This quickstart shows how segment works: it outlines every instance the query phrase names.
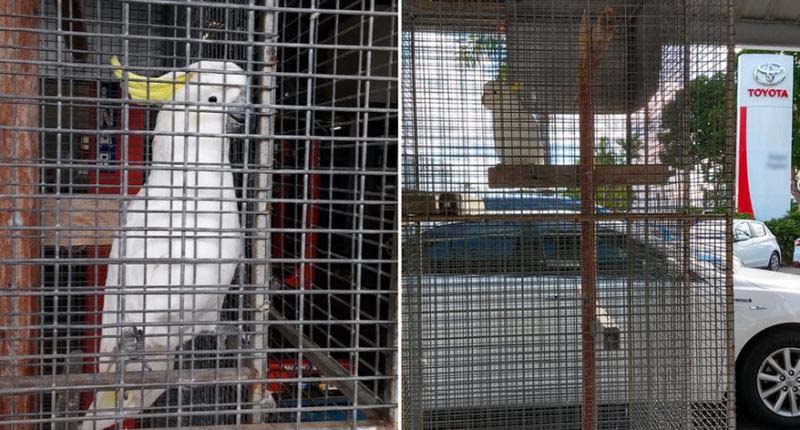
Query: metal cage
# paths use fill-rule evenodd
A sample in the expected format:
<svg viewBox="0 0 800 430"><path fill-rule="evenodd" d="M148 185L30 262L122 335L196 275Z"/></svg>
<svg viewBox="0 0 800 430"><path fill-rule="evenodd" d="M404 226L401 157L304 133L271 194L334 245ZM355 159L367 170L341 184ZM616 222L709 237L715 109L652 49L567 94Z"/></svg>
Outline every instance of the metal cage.
<svg viewBox="0 0 800 430"><path fill-rule="evenodd" d="M534 1L407 0L403 5L402 53L403 145L402 281L403 289L403 420L405 429L607 429L728 428L733 426L731 232L733 165L732 81L733 36L731 1L574 0ZM694 97L698 80L713 82L719 99L719 150L700 156L696 152L697 127L690 115L693 102L718 103Z"/></svg>
<svg viewBox="0 0 800 430"><path fill-rule="evenodd" d="M0 4L0 136L0 429L203 428L394 428L396 381L398 178L398 19L395 0L9 0Z"/></svg>

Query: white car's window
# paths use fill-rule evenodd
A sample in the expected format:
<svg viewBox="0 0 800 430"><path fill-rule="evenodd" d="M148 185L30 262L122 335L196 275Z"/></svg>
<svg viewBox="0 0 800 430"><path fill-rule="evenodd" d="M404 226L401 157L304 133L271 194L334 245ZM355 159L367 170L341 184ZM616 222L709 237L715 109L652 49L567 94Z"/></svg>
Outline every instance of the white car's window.
<svg viewBox="0 0 800 430"><path fill-rule="evenodd" d="M751 225L755 237L759 237L764 236L766 235L766 231L765 226L761 223L756 222L752 222Z"/></svg>
<svg viewBox="0 0 800 430"><path fill-rule="evenodd" d="M747 222L742 222L734 225L734 240L738 241L747 240L753 237Z"/></svg>

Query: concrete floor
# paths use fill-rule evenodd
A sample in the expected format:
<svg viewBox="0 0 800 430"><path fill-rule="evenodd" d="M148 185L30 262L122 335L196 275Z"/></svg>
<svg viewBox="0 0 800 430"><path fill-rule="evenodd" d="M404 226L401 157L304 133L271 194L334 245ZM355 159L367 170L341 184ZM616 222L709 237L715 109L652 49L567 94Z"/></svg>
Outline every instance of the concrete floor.
<svg viewBox="0 0 800 430"><path fill-rule="evenodd" d="M769 428L765 426L758 425L754 423L745 417L741 416L737 416L737 430L766 430Z"/></svg>
<svg viewBox="0 0 800 430"><path fill-rule="evenodd" d="M798 275L800 275L800 268L791 266L783 266L780 270L780 272L786 273L790 273Z"/></svg>

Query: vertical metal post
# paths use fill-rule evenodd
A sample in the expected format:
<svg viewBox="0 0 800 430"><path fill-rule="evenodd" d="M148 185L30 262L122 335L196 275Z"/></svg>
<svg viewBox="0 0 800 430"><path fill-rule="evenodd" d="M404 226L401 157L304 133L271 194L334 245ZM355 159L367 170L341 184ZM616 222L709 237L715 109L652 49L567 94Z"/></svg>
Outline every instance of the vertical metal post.
<svg viewBox="0 0 800 430"><path fill-rule="evenodd" d="M678 300L679 307L676 311L676 325L684 333L679 340L683 346L681 361L679 365L685 369L677 383L687 384L678 389L687 393L691 393L692 375L692 357L691 344L688 338L691 328L692 310L691 312L692 278L689 270L685 270L681 284L681 294ZM689 118L692 106L691 82L691 56L692 38L690 34L692 28L690 20L693 15L692 6L685 0L682 6L683 48L682 56L683 63L681 79L686 92L681 120L682 137L685 142L691 142L691 135ZM685 269L691 267L691 185L692 181L691 172L693 166L686 150L682 165L682 194L683 206L681 224L681 264ZM692 427L691 418L691 395L686 395L679 410L687 417L681 427L688 430Z"/></svg>
<svg viewBox="0 0 800 430"><path fill-rule="evenodd" d="M254 175L255 188L255 202L254 238L252 242L252 254L259 261L267 261L263 264L256 264L253 272L253 283L255 290L253 307L255 311L253 332L254 336L253 344L256 355L253 365L258 372L262 382L254 386L251 394L253 405L253 423L262 423L264 418L262 409L270 394L265 392L268 385L264 379L268 376L268 359L266 348L268 343L267 324L269 318L271 265L268 260L271 248L271 217L272 207L269 200L272 195L273 180L270 172L273 168L274 140L274 131L275 75L276 49L273 43L277 12L268 11L264 14L261 31L267 39L261 53L263 65L260 78L260 96L262 106L258 123L258 134L266 137L258 141L257 155L260 172ZM275 7L275 0L266 0L264 6L268 8Z"/></svg>
<svg viewBox="0 0 800 430"><path fill-rule="evenodd" d="M735 365L734 361L735 353L733 285L733 217L735 205L734 195L729 188L726 192L730 197L729 203L725 217L725 260L726 264L725 277L725 312L726 318L725 331L726 359L727 391L728 395L726 407L728 428L735 428L736 416L734 408L736 397ZM734 182L735 144L736 136L734 131L736 122L736 103L734 99L736 85L734 71L736 56L734 43L735 37L735 10L733 0L728 0L724 6L728 19L727 23L726 44L727 51L726 102L725 109L727 113L726 128L726 148L725 152L726 160L723 168L725 172L725 184L731 187Z"/></svg>
<svg viewBox="0 0 800 430"><path fill-rule="evenodd" d="M587 430L596 430L597 405L596 400L596 358L594 324L596 317L596 227L593 219L594 209L594 120L592 96L592 66L594 59L590 13L587 11L581 21L579 43L580 55L579 90L580 172L579 180L581 204L581 296L582 368L582 399L583 403L582 414L582 429Z"/></svg>

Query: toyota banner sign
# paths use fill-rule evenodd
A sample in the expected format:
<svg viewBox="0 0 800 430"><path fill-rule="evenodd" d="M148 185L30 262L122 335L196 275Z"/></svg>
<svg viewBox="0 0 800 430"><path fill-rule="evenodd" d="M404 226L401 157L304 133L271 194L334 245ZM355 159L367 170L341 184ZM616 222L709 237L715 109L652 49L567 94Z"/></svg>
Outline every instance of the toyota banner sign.
<svg viewBox="0 0 800 430"><path fill-rule="evenodd" d="M790 207L792 114L793 56L768 54L743 54L738 57L738 93L736 185L736 204L739 212L750 214L757 220L767 220L784 216Z"/></svg>

